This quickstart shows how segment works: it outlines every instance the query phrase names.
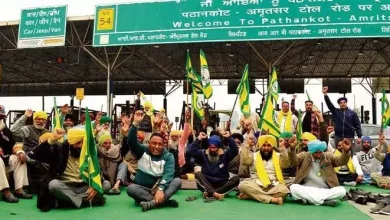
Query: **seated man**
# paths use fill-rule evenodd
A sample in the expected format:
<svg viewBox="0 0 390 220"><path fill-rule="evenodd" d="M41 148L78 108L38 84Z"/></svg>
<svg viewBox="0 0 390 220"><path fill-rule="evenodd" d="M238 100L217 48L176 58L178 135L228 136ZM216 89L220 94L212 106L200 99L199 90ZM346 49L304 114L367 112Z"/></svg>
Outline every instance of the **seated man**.
<svg viewBox="0 0 390 220"><path fill-rule="evenodd" d="M353 163L357 173L359 176L363 176L363 180L362 183L367 184L371 184L372 180L371 179L371 174L373 173L377 173L381 172L382 168L382 164L381 163L374 155L377 150L379 147L379 145L373 148L371 148L371 141L370 137L363 137L362 140L362 147L361 151L356 153L357 154L353 156Z"/></svg>
<svg viewBox="0 0 390 220"><path fill-rule="evenodd" d="M101 172L105 178L109 181L112 186L115 185L117 173L118 163L121 162L122 158L119 151L119 146L117 145L112 144L112 139L110 134L105 134L99 137L98 148L99 163L101 170Z"/></svg>
<svg viewBox="0 0 390 220"><path fill-rule="evenodd" d="M240 155L238 154L229 164L229 172L233 174L238 175L239 171L240 163ZM234 133L231 135L233 139L237 145L239 150L239 154L241 152L241 148L244 142L244 138L241 134L237 133Z"/></svg>
<svg viewBox="0 0 390 220"><path fill-rule="evenodd" d="M195 173L198 189L202 191L204 198L213 197L218 200L222 200L225 194L229 193L232 190L239 185L240 180L238 176L234 176L229 179L230 175L229 176L228 165L238 154L238 146L230 136L229 132L225 132L223 136L228 139L229 148L226 152L222 149L223 145L219 137L216 135L211 136L208 140L208 149L204 150L200 149L201 141L207 138L205 133L201 132L198 137L189 147L188 153L194 158L196 163L202 167L201 171Z"/></svg>
<svg viewBox="0 0 390 220"><path fill-rule="evenodd" d="M382 148L386 140L383 134L381 134L379 139L379 143L378 148L375 153L375 158L382 162L383 166L381 173L372 173L371 176L372 180L381 188L390 189L390 148L388 148L388 152L384 153L380 153L382 152ZM390 208L386 210L390 212ZM390 213L386 213L389 214L390 214Z"/></svg>
<svg viewBox="0 0 390 220"><path fill-rule="evenodd" d="M350 158L347 165L346 165L339 167L335 167L335 171L337 175L338 180L341 186L342 185L356 186L356 184L362 182L363 180L363 176L359 175L357 175L356 170L352 162L352 159ZM336 156L340 156L342 151L342 141L340 141L337 146L337 149L332 153Z"/></svg>
<svg viewBox="0 0 390 220"><path fill-rule="evenodd" d="M28 154L29 157L40 162L50 164L49 173L41 184L41 191L38 197L38 208L45 212L52 208L56 208L62 205L66 206L71 205L77 208L89 206L91 201L93 206L101 206L105 204L105 198L81 179L79 164L81 150L85 134L85 130L80 128L71 128L67 134L67 140L62 143L56 142L61 139L65 133L64 131L58 131L47 140L39 145ZM107 193L110 188L110 183L107 181L102 181L103 193Z"/></svg>
<svg viewBox="0 0 390 220"><path fill-rule="evenodd" d="M264 203L270 203L282 205L285 198L286 198L289 191L285 184L282 172L282 168L288 167L289 163L285 146L280 147L281 154L277 153L273 148L277 146L276 138L271 135L264 135L259 137L258 144L260 150L254 154L252 158L247 157L246 161L242 161L246 165L251 166L250 172L251 176L249 180L244 180L240 186L241 195L237 196L241 199L245 199L249 198Z"/></svg>
<svg viewBox="0 0 390 220"><path fill-rule="evenodd" d="M178 201L169 199L181 188L181 180L178 178L174 178L174 174L175 162L173 156L164 146L164 142L163 137L159 134L153 134L150 139L148 148L145 146L139 143L137 139L137 128L144 118L144 113L141 111L137 111L134 116L134 122L130 129L128 136L128 142L131 152L135 155L138 160L138 170L135 176L134 184L130 185L127 190L128 195L141 205L142 211L146 211L159 206L178 207Z"/></svg>
<svg viewBox="0 0 390 220"><path fill-rule="evenodd" d="M339 167L347 164L350 157L349 153L351 146L350 140L344 139L343 142L343 151L340 156L336 156L331 153L324 153L327 148L327 143L316 140L308 142L308 152L302 152L297 155L295 151L296 144L290 144L289 158L291 165L299 167L294 182L294 184L290 186L290 191L293 197L298 200L301 200L303 204L310 203L316 205L328 205L333 207L338 205L338 199L342 198L346 194L346 190L340 186L335 172L333 167Z"/></svg>

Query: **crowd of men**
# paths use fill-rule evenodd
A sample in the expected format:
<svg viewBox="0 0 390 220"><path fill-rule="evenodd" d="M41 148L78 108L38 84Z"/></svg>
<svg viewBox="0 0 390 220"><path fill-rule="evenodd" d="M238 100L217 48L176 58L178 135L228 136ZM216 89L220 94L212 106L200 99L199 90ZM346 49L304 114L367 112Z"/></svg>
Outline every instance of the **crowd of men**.
<svg viewBox="0 0 390 220"><path fill-rule="evenodd" d="M164 111L154 112L151 103L145 102L142 109L139 95L136 101L136 111L130 115L122 115L119 140L113 140L109 129L112 122L110 118L101 114L91 115L102 178L103 193L98 192L80 177L79 160L85 134L85 114L81 118L80 124L75 125L67 105L61 108L62 129L51 132L45 128L48 116L45 112L28 110L9 128L3 123L6 116L4 105L0 109L0 188L5 202L16 203L21 199L30 199L36 194L38 208L44 212L54 208L69 207L102 206L107 202L103 194L116 195L121 194L120 187L127 186L127 194L145 211L158 207L179 207L179 202L171 198L181 187L182 179L188 179L189 174L194 174L197 186L206 202L224 199L225 195L235 190L237 199L282 205L289 194L297 201L306 204L336 206L346 193L345 188L340 185L375 184L380 188L390 189L390 155L384 135L380 134L378 146L371 146L370 137L362 137L361 125L357 115L347 107L347 99L343 97L338 100L339 108L334 107L327 95L326 86L323 90L325 101L333 116L334 126L328 126L322 115L309 99L305 104L305 111L302 115L298 114L295 107L295 95L291 103L283 102L281 111L275 115L281 130L280 136L276 137L259 130L257 126L259 119L257 113L241 117L239 128L233 129L228 122L226 129L217 129L208 133L203 125L199 131L192 130L190 112L186 110L184 129L180 131L172 130L172 125ZM390 202L388 198L381 206L378 212L390 215ZM301 115L303 134L297 139L298 119ZM26 120L32 117L33 125L26 125ZM334 136L334 149L330 142L330 136ZM15 142L15 137L22 139L22 143ZM355 133L358 138L355 144Z"/></svg>

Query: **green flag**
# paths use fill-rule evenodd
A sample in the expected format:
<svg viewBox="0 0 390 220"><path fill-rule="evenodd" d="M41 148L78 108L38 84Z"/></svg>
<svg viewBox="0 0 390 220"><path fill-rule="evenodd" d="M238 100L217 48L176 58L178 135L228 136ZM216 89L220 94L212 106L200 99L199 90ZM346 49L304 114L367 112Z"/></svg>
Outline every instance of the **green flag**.
<svg viewBox="0 0 390 220"><path fill-rule="evenodd" d="M236 90L236 92L239 96L240 108L243 115L250 115L250 109L249 98L250 90L249 86L249 82L248 63L245 67L243 75L239 84Z"/></svg>
<svg viewBox="0 0 390 220"><path fill-rule="evenodd" d="M200 103L197 91L196 90L194 87L193 83L192 85L192 106L194 110L194 112L198 117L200 120L204 119L204 110L201 103Z"/></svg>
<svg viewBox="0 0 390 220"><path fill-rule="evenodd" d="M385 128L390 125L390 107L389 102L387 98L385 89L383 89L382 94L382 127Z"/></svg>
<svg viewBox="0 0 390 220"><path fill-rule="evenodd" d="M210 81L210 75L208 65L206 58L206 56L202 49L200 51L200 58L201 72L201 76L203 87L203 92L206 99L208 99L212 97L213 91Z"/></svg>
<svg viewBox="0 0 390 220"><path fill-rule="evenodd" d="M85 119L85 133L82 147L80 157L80 174L83 181L89 184L93 188L100 193L103 193L101 178L100 173L100 168L98 159L97 150L94 139L92 125L90 117L88 108L86 108Z"/></svg>
<svg viewBox="0 0 390 220"><path fill-rule="evenodd" d="M196 73L192 66L192 64L189 52L187 49L187 58L186 65L187 79L193 86L198 94L202 94L203 92L203 88L202 83L201 76Z"/></svg>
<svg viewBox="0 0 390 220"><path fill-rule="evenodd" d="M300 109L298 112L298 118L297 133L297 137L298 141L300 141L302 137L303 132L302 131L302 112Z"/></svg>

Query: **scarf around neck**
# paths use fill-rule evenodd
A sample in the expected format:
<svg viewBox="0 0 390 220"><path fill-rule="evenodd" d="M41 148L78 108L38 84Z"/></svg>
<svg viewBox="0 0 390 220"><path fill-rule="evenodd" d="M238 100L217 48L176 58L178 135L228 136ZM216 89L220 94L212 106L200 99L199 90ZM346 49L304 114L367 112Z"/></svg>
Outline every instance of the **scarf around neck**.
<svg viewBox="0 0 390 220"><path fill-rule="evenodd" d="M284 132L292 132L292 112L290 111L286 113L285 113L281 111L278 115L278 119L279 125L281 125L284 117L286 117L284 124Z"/></svg>
<svg viewBox="0 0 390 220"><path fill-rule="evenodd" d="M264 188L266 188L271 184L267 171L266 171L260 151L259 150L256 154L256 170L258 177L262 183ZM276 154L274 150L272 153L272 160L276 175L276 177L279 183L284 184L284 179L282 173L282 171L280 165L279 158Z"/></svg>

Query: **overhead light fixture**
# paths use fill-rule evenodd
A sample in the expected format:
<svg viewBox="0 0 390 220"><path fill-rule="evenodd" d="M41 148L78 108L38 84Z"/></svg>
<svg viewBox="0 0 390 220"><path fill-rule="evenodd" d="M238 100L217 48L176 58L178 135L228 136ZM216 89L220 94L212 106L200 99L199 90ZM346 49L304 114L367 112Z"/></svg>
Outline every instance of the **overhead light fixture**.
<svg viewBox="0 0 390 220"><path fill-rule="evenodd" d="M47 60L46 62L51 64L52 63L54 62L51 60Z"/></svg>
<svg viewBox="0 0 390 220"><path fill-rule="evenodd" d="M303 65L302 68L304 68L304 69L308 67L305 65Z"/></svg>
<svg viewBox="0 0 390 220"><path fill-rule="evenodd" d="M231 46L231 43L226 43L226 46L229 47Z"/></svg>
<svg viewBox="0 0 390 220"><path fill-rule="evenodd" d="M238 72L234 72L235 76L236 75L240 74Z"/></svg>
<svg viewBox="0 0 390 220"><path fill-rule="evenodd" d="M178 70L180 68L182 67L179 65L177 65Z"/></svg>
<svg viewBox="0 0 390 220"><path fill-rule="evenodd" d="M158 45L154 45L154 48L160 48L160 46Z"/></svg>
<svg viewBox="0 0 390 220"><path fill-rule="evenodd" d="M297 76L298 76L301 74L299 73L294 74Z"/></svg>
<svg viewBox="0 0 390 220"><path fill-rule="evenodd" d="M234 57L234 54L229 54L230 57Z"/></svg>
<svg viewBox="0 0 390 220"><path fill-rule="evenodd" d="M378 43L378 40L375 39L371 42L375 43Z"/></svg>
<svg viewBox="0 0 390 220"><path fill-rule="evenodd" d="M322 43L322 41L318 41L317 44L317 45L321 45Z"/></svg>
<svg viewBox="0 0 390 220"><path fill-rule="evenodd" d="M363 56L365 54L361 51L359 51L358 55L361 56Z"/></svg>
<svg viewBox="0 0 390 220"><path fill-rule="evenodd" d="M353 75L349 74L346 76L350 77Z"/></svg>
<svg viewBox="0 0 390 220"><path fill-rule="evenodd" d="M170 55L166 57L169 59L171 59L173 57Z"/></svg>
<svg viewBox="0 0 390 220"><path fill-rule="evenodd" d="M314 58L314 54L313 56L312 54L308 56L308 59L310 59Z"/></svg>

